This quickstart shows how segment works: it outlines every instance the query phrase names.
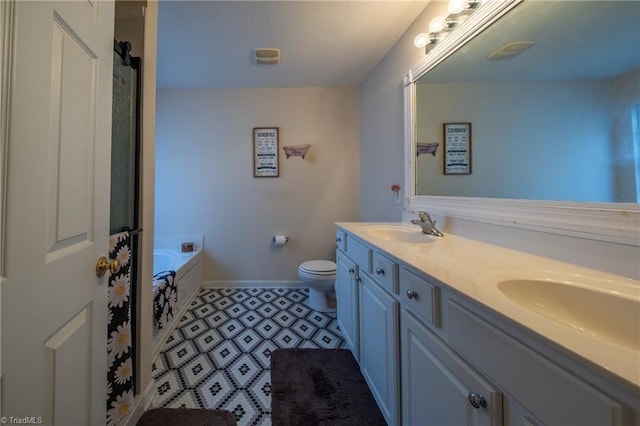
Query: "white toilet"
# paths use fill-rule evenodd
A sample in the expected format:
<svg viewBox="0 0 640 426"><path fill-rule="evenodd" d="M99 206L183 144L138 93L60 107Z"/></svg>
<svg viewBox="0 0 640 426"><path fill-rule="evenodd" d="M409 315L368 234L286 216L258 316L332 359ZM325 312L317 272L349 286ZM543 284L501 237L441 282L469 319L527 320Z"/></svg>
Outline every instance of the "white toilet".
<svg viewBox="0 0 640 426"><path fill-rule="evenodd" d="M298 275L305 285L309 287L309 297L307 304L311 309L322 312L334 312L336 307L331 307L327 301L327 292L333 288L336 277L336 265L333 261L319 260L311 260L302 263L298 269Z"/></svg>

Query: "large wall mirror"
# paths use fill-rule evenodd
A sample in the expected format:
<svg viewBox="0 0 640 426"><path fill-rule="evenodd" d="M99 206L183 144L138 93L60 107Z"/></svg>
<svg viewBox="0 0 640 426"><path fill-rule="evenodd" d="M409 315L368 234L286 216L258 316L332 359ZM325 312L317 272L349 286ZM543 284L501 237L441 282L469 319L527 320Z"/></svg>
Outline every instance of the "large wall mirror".
<svg viewBox="0 0 640 426"><path fill-rule="evenodd" d="M439 44L405 76L405 133L407 204L410 210L427 209L450 216L639 245L640 151L640 1L559 1L484 1L476 12ZM456 147L455 139L445 137L445 130L459 129L454 123L470 123L463 148L470 164L463 174L447 167L446 151ZM506 57L490 59L493 54Z"/></svg>

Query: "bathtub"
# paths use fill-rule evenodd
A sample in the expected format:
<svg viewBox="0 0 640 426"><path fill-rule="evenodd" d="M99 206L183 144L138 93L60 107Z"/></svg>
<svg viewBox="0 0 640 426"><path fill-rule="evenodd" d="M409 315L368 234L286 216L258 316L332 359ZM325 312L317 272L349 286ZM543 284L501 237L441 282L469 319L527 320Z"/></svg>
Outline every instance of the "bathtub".
<svg viewBox="0 0 640 426"><path fill-rule="evenodd" d="M176 271L175 281L178 293L178 303L179 311L182 306L183 302L187 301L195 290L199 287L201 275L200 260L201 255L199 249L189 253L183 253L179 251L170 249L154 249L154 259L153 274L155 275L160 272L167 271Z"/></svg>
<svg viewBox="0 0 640 426"><path fill-rule="evenodd" d="M179 319L188 308L189 301L196 295L200 287L201 281L201 250L198 249L188 253L183 253L179 250L160 248L156 248L154 252L153 275L166 271L176 271L175 280L177 291L177 309L169 325L161 329L157 329L154 325L154 345L153 358L155 359L166 339L177 323Z"/></svg>

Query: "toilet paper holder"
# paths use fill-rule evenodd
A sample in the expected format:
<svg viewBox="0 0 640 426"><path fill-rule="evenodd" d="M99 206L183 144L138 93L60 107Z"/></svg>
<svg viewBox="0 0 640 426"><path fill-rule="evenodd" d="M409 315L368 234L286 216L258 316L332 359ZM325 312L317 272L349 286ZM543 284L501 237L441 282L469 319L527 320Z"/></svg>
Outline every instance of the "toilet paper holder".
<svg viewBox="0 0 640 426"><path fill-rule="evenodd" d="M275 244L283 244L288 242L289 240L289 236L275 235L272 237L272 242Z"/></svg>

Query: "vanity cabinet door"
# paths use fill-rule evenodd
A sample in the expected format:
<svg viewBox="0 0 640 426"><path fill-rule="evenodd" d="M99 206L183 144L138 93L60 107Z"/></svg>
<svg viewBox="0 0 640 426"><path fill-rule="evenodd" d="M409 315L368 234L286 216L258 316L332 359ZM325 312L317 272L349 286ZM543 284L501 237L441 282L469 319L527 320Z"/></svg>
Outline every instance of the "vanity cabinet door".
<svg viewBox="0 0 640 426"><path fill-rule="evenodd" d="M491 385L445 345L441 340L411 314L401 309L402 392L402 424L416 426L432 425L447 426L480 425L497 426L502 424L502 394Z"/></svg>
<svg viewBox="0 0 640 426"><path fill-rule="evenodd" d="M399 421L399 342L398 334L399 326L399 303L388 294L366 274L361 274L359 287L360 311L360 365L362 373L388 425L397 425Z"/></svg>
<svg viewBox="0 0 640 426"><path fill-rule="evenodd" d="M347 345L351 350L356 360L359 361L359 357L358 318L359 314L358 299L358 284L356 280L358 276L358 266L341 251L337 251L336 274L335 290L336 294L337 312L337 321Z"/></svg>

